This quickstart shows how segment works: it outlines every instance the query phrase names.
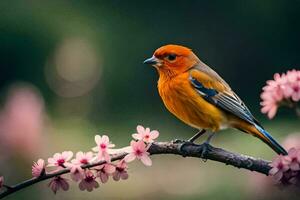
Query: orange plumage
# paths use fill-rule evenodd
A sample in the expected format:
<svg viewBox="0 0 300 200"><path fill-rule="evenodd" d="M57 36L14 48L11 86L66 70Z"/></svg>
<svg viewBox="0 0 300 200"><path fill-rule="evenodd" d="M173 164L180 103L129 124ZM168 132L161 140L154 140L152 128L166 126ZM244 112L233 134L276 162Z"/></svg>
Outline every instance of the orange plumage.
<svg viewBox="0 0 300 200"><path fill-rule="evenodd" d="M234 93L226 82L214 71L206 65L188 48L177 45L166 45L156 50L153 56L145 61L145 63L153 65L159 73L158 88L159 93L167 109L178 118L187 124L195 128L200 129L210 130L214 132L230 127L238 129L251 134L261 139L279 154L286 154L286 151L273 139L269 133L265 131L238 96Z"/></svg>

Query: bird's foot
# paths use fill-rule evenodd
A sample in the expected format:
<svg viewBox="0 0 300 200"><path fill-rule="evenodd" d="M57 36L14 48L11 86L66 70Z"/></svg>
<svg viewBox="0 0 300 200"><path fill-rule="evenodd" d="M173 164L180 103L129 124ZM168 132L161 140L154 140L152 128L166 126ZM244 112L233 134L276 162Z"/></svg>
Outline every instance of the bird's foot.
<svg viewBox="0 0 300 200"><path fill-rule="evenodd" d="M205 141L207 142L205 142L202 144L200 145L202 146L201 157L205 163L207 161L206 157L208 152L211 150L211 146L210 146L209 142Z"/></svg>
<svg viewBox="0 0 300 200"><path fill-rule="evenodd" d="M207 139L202 145L203 146L201 154L201 156L204 162L205 160L206 162L206 158L207 152L211 150L211 148L210 144L209 144L211 140L214 135L214 133L211 133Z"/></svg>

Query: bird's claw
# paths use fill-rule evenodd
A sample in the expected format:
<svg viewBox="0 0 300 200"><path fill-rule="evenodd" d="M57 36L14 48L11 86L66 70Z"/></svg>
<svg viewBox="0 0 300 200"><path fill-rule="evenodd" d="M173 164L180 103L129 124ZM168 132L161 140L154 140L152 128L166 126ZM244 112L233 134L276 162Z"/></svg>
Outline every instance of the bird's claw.
<svg viewBox="0 0 300 200"><path fill-rule="evenodd" d="M201 145L202 147L201 157L205 163L207 159L206 158L207 154L211 149L211 147L209 143L208 142L205 142Z"/></svg>

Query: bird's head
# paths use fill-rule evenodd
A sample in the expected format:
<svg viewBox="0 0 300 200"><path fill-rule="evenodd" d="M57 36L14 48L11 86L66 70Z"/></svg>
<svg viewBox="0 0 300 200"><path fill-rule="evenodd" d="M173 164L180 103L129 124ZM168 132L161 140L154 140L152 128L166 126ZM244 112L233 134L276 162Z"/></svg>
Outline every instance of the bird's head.
<svg viewBox="0 0 300 200"><path fill-rule="evenodd" d="M152 57L145 60L143 64L148 64L153 66L158 70L160 74L169 75L176 75L186 71L192 67L199 62L199 60L196 55L192 52L192 50L186 47L178 45L166 45L157 49L154 53Z"/></svg>

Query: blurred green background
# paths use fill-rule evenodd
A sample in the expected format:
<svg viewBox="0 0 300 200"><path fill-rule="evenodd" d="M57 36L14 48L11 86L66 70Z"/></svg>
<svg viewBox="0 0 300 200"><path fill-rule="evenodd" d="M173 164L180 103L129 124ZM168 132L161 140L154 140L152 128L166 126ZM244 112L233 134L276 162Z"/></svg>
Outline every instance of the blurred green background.
<svg viewBox="0 0 300 200"><path fill-rule="evenodd" d="M180 122L165 109L156 89L157 74L153 68L142 64L144 59L150 57L156 48L170 43L188 46L207 64L217 71L232 87L265 126L281 142L289 133L299 132L300 125L292 110L281 109L275 120L269 121L260 112L259 97L266 80L271 79L276 72L281 73L294 68L299 70L300 56L300 0L283 1L260 0L244 1L116 1L69 1L65 0L21 1L0 1L0 100L1 104L0 127L0 175L5 175L7 184L12 184L31 176L30 172L32 160L50 157L56 152L66 150L87 151L94 147L94 134L108 134L117 147L127 145L137 124L141 124L161 131L160 140L170 140L176 138L188 138L194 134L195 130ZM69 192L59 192L55 197L44 182L13 195L6 199L19 199L23 198L38 199L180 199L271 199L294 198L294 192L280 190L268 182L264 176L252 173L209 161L205 163L197 159L189 159L173 156L153 156L154 166L147 168L138 163L130 165L130 180L117 183L112 181L92 193L80 192L75 184ZM223 132L213 139L213 144L233 151L269 159L275 154L264 144L255 138L235 130L228 130Z"/></svg>

